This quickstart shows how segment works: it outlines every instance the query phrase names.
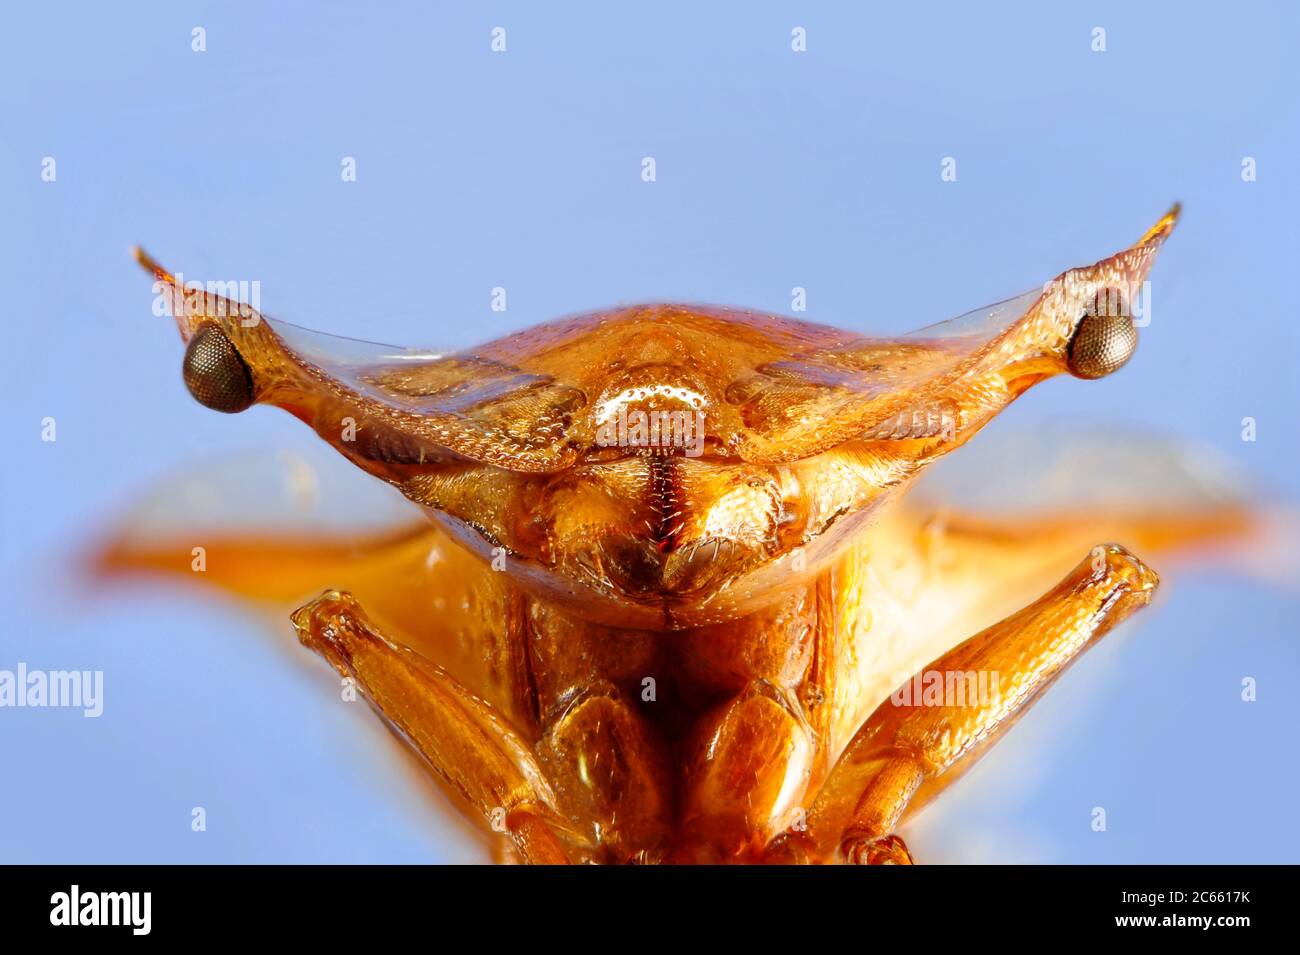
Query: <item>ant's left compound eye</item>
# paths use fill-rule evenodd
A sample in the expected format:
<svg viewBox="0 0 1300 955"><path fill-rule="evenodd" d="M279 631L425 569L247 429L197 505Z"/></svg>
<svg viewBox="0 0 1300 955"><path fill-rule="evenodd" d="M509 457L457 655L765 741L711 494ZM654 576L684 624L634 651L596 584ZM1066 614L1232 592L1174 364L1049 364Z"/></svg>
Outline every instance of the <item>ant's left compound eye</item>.
<svg viewBox="0 0 1300 955"><path fill-rule="evenodd" d="M1098 307L1089 311L1080 321L1068 346L1067 365L1071 374L1081 379L1097 379L1110 374L1122 367L1132 357L1137 345L1138 333L1131 318L1122 307L1102 307ZM1106 297L1099 294L1099 304Z"/></svg>
<svg viewBox="0 0 1300 955"><path fill-rule="evenodd" d="M199 328L187 346L183 363L183 376L187 389L198 402L211 409L227 413L241 412L254 403L254 388L250 369L227 336L217 325L208 323Z"/></svg>

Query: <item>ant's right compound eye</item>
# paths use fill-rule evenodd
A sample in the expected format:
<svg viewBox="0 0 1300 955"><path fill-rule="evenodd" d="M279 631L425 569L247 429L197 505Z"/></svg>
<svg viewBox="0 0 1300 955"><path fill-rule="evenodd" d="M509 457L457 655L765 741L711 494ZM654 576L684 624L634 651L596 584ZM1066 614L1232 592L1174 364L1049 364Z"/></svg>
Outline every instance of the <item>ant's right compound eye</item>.
<svg viewBox="0 0 1300 955"><path fill-rule="evenodd" d="M1108 375L1122 367L1132 356L1137 346L1138 334L1132 319L1124 308L1097 308L1084 315L1077 326L1067 351L1067 367L1071 374L1081 379L1097 379Z"/></svg>

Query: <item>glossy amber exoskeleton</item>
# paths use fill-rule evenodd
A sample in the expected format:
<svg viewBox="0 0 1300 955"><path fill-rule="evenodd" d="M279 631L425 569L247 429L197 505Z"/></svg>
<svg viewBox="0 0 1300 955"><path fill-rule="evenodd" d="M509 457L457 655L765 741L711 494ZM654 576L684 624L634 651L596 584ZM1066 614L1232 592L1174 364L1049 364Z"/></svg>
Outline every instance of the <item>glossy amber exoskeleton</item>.
<svg viewBox="0 0 1300 955"><path fill-rule="evenodd" d="M654 304L564 319L446 357L332 338L273 321L202 290L179 289L171 275L141 254L188 342L184 379L196 398L222 411L273 403L301 419L352 463L388 483L426 511L429 522L371 537L208 535L216 582L250 597L281 601L330 589L292 614L300 639L358 685L377 710L515 857L532 862L910 862L895 827L969 766L1077 655L1150 599L1158 578L1129 550L1166 551L1247 534L1251 515L1227 504L1146 501L1134 507L1067 507L1016 519L974 512L934 515L899 500L926 465L959 447L1030 386L1063 372L1096 379L1125 363L1138 339L1131 307L1176 216L1175 209L1130 248L1011 301L902 338L873 338L814 324L729 309ZM189 560L186 539L145 539L128 531L104 551L105 566L170 568Z"/></svg>

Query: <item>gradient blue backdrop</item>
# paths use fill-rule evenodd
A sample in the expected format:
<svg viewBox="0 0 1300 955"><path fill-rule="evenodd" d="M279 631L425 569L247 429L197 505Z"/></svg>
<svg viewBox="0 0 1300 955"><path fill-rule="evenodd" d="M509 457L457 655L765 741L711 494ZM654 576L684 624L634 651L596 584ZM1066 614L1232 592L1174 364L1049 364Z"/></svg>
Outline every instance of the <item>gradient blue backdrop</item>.
<svg viewBox="0 0 1300 955"><path fill-rule="evenodd" d="M107 711L97 721L59 710L0 710L0 861L417 861L479 858L366 711L339 704L334 676L294 645L288 631L212 597L140 587L89 595L72 584L69 554L162 476L242 448L307 446L315 439L288 416L262 408L235 420L203 411L183 393L175 332L150 314L150 285L126 257L137 241L192 277L258 277L269 314L354 337L456 347L573 310L642 299L703 300L788 312L792 286L808 288L809 317L857 328L901 330L944 318L1024 289L1130 242L1176 198L1187 215L1156 271L1159 313L1130 369L1104 383L1050 382L996 425L1027 429L1065 414L1194 436L1241 463L1263 487L1300 501L1297 467L1296 11L1265 3L1191 15L1175 4L1022 4L998 12L924 4L645 4L620 11L516 5L229 4L177 2L123 5L17 4L0 15L0 253L7 294L3 332L3 608L0 667L103 668ZM1295 593L1211 573L1175 579L1159 610L1080 665L953 795L908 831L926 861L1297 861L1295 741L1300 712ZM1259 679L1259 702L1238 700L1243 675ZM508 53L489 52L489 30L507 28ZM791 27L807 27L809 52L790 51ZM509 311L489 311L492 287L508 288ZM191 833L190 808L207 807L208 831ZM958 182L939 181L943 156L957 157ZM1242 417L1258 418L1258 442L1240 441ZM358 182L340 181L341 157L356 157ZM43 417L58 419L57 443L39 441ZM1108 831L1092 832L1090 810L1107 808ZM658 182L639 178L645 155L657 158ZM40 180L42 157L56 157L57 182ZM1244 156L1257 158L1258 182L1241 181ZM191 52L192 27L206 28L207 52ZM1106 28L1108 51L1091 52L1093 27Z"/></svg>

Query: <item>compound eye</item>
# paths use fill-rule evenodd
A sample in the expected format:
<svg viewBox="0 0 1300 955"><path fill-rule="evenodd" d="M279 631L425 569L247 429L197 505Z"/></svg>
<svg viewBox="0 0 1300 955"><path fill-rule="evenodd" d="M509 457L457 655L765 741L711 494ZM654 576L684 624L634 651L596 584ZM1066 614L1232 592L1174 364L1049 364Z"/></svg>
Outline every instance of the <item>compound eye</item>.
<svg viewBox="0 0 1300 955"><path fill-rule="evenodd" d="M200 327L188 343L183 362L183 376L187 389L200 404L219 412L234 413L247 409L254 401L254 389L250 369L227 336L217 325L208 323Z"/></svg>
<svg viewBox="0 0 1300 955"><path fill-rule="evenodd" d="M1138 334L1131 317L1122 305L1116 306L1114 296L1110 296L1110 306L1105 308L1106 296L1099 294L1097 307L1089 310L1080 321L1069 344L1067 352L1067 366L1071 374L1081 379L1097 379L1110 374L1122 367L1132 357L1137 345Z"/></svg>

